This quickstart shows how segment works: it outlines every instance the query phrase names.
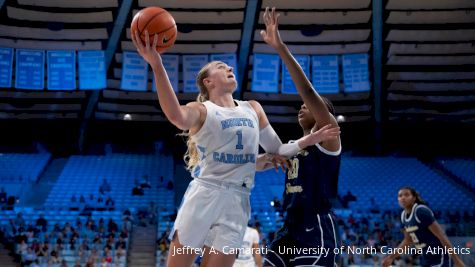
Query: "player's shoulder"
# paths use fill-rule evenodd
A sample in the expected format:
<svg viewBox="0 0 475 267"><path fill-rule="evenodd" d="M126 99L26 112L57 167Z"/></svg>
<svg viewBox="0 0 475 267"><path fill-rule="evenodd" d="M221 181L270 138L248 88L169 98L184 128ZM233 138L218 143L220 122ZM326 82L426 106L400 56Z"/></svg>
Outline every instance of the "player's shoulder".
<svg viewBox="0 0 475 267"><path fill-rule="evenodd" d="M416 221L420 222L420 218L429 218L434 217L434 213L433 212L428 206L421 204L419 204L415 209L414 214L415 212L415 215Z"/></svg>
<svg viewBox="0 0 475 267"><path fill-rule="evenodd" d="M201 113L204 114L206 114L207 106L206 108L205 103L201 102L193 101L192 102L188 102L186 105L187 108L189 108L197 110Z"/></svg>
<svg viewBox="0 0 475 267"><path fill-rule="evenodd" d="M433 211L426 205L422 204L420 204L416 207L415 212L416 214L427 213L428 213L432 215L433 215Z"/></svg>
<svg viewBox="0 0 475 267"><path fill-rule="evenodd" d="M196 101L191 101L193 102L189 102L184 106L191 108L201 109L205 109L205 107L204 103Z"/></svg>
<svg viewBox="0 0 475 267"><path fill-rule="evenodd" d="M261 104L258 101L254 100L246 100L248 101L244 101L242 102L246 102L253 108L257 111L261 110L262 108Z"/></svg>

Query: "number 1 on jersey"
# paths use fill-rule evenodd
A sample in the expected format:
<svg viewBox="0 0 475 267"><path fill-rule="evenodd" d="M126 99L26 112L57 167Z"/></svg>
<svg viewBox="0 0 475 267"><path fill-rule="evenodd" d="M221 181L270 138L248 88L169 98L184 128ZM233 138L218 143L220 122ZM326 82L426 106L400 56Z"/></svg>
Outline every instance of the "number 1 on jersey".
<svg viewBox="0 0 475 267"><path fill-rule="evenodd" d="M242 130L238 130L236 133L237 137L238 137L238 141L236 147L236 149L242 150L243 149L242 140Z"/></svg>

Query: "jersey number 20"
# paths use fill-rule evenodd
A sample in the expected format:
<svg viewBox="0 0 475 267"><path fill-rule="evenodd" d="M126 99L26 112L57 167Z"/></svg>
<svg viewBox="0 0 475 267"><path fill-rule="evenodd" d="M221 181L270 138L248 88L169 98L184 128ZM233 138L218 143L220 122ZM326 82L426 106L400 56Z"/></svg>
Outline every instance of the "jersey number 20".
<svg viewBox="0 0 475 267"><path fill-rule="evenodd" d="M299 159L297 158L295 158L290 161L290 162L291 167L288 172L288 180L297 178L298 174L299 166Z"/></svg>

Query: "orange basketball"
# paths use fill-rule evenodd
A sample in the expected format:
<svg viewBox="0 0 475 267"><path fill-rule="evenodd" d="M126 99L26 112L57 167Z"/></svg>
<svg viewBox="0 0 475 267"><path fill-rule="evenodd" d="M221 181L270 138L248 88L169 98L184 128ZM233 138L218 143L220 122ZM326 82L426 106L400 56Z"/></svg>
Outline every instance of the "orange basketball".
<svg viewBox="0 0 475 267"><path fill-rule="evenodd" d="M150 45L154 44L153 43L154 34L158 34L158 41L156 49L159 53L163 53L167 49L173 45L176 39L177 35L177 29L175 21L171 14L164 9L157 7L148 7L139 11L134 17L131 24L131 35L136 31L138 32L140 37L145 45L145 30L148 30L150 41Z"/></svg>

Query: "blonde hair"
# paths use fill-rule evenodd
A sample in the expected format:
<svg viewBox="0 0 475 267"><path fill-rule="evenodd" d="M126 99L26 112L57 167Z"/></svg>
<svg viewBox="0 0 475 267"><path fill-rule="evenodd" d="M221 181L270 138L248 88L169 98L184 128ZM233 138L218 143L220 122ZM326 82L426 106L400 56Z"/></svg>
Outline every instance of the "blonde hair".
<svg viewBox="0 0 475 267"><path fill-rule="evenodd" d="M186 165L186 170L191 171L195 165L196 166L199 160L199 156L196 145L189 133L188 129L180 135L186 137L187 150L183 157ZM204 79L208 77L209 73L209 69L212 63L214 63L217 61L213 61L208 63L204 66L201 69L198 73L196 79L196 84L199 88L200 92L197 97L196 102L202 103L209 100L209 93L204 83Z"/></svg>

